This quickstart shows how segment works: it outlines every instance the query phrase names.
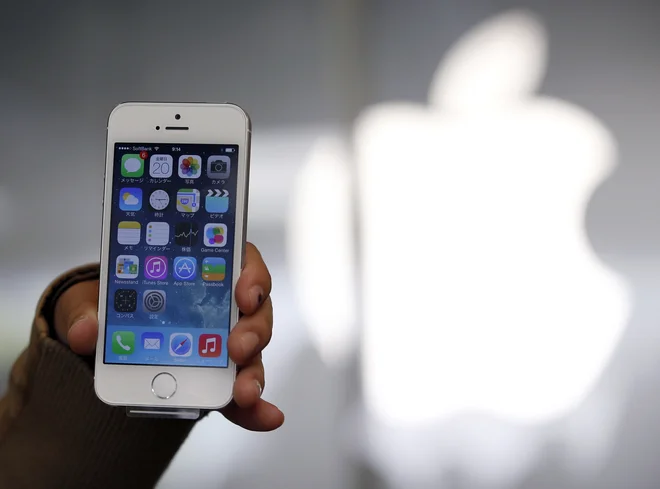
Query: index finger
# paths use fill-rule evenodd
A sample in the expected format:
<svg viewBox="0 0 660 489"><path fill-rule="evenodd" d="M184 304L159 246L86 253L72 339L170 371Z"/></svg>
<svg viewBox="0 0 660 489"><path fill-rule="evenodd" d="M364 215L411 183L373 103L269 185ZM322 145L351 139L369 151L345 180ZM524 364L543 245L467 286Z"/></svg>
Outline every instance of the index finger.
<svg viewBox="0 0 660 489"><path fill-rule="evenodd" d="M244 262L244 266L237 284L236 291L236 301L242 313L246 315L252 315L270 294L272 285L271 276L261 254L253 244L248 242L246 248Z"/></svg>

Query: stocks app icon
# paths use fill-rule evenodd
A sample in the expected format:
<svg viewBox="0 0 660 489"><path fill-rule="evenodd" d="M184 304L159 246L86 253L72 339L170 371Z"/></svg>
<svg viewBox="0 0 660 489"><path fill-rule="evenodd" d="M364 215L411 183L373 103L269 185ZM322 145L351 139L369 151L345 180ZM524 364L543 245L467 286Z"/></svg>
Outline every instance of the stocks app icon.
<svg viewBox="0 0 660 489"><path fill-rule="evenodd" d="M188 247L196 245L198 238L199 229L199 225L195 222L181 222L175 225L175 243L179 246Z"/></svg>

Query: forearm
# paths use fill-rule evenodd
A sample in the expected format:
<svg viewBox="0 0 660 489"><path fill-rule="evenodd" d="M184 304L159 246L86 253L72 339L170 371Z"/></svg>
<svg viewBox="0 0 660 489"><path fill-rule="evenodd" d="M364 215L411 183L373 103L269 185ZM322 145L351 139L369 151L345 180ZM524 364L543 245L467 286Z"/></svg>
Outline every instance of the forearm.
<svg viewBox="0 0 660 489"><path fill-rule="evenodd" d="M0 487L9 489L26 487L32 489L63 487L68 489L89 488L101 489L128 486L138 488L153 488L193 426L193 422L181 421L127 418L123 409L110 407L100 402L94 393L93 374L89 364L51 337L51 328L53 300L62 289L72 283L70 274L59 278L41 299L35 320L29 348L23 353L13 368L8 392L0 402ZM78 278L95 274L88 269L85 274L77 273Z"/></svg>

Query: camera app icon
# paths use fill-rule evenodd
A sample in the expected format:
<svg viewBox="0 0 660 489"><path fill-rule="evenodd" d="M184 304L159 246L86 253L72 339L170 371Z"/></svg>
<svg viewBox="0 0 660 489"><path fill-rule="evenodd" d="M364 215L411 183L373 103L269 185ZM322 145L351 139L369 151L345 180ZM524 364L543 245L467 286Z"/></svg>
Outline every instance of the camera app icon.
<svg viewBox="0 0 660 489"><path fill-rule="evenodd" d="M210 156L207 161L207 176L212 179L225 179L229 178L230 172L230 157L223 155L217 155L213 156Z"/></svg>

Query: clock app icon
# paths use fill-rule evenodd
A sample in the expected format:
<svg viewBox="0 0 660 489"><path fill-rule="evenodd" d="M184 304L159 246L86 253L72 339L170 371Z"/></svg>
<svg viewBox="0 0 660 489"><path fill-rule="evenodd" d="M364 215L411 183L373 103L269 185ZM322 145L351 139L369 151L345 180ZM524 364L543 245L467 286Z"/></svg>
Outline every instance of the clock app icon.
<svg viewBox="0 0 660 489"><path fill-rule="evenodd" d="M170 198L168 193L165 190L159 189L153 191L150 195L149 199L149 203L152 208L157 211L161 211L167 208L170 202Z"/></svg>

